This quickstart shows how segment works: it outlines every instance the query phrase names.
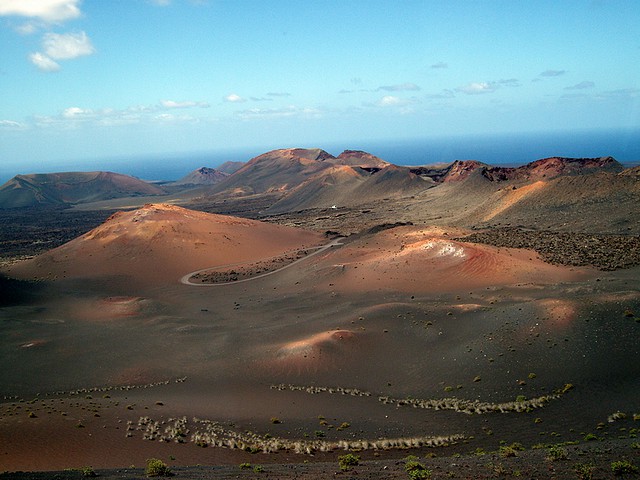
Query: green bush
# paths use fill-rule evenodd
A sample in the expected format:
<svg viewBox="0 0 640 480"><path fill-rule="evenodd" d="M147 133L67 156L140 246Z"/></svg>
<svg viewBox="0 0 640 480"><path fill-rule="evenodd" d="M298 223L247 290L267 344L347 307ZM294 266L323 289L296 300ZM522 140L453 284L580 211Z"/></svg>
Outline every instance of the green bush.
<svg viewBox="0 0 640 480"><path fill-rule="evenodd" d="M172 473L170 469L167 464L160 460L155 458L152 458L147 460L145 472L147 476L151 477L156 476L166 476L164 477L172 476Z"/></svg>
<svg viewBox="0 0 640 480"><path fill-rule="evenodd" d="M591 480L593 477L593 472L596 467L592 464L577 464L574 466L574 470L580 480Z"/></svg>
<svg viewBox="0 0 640 480"><path fill-rule="evenodd" d="M348 454L342 455L338 457L339 466L342 471L347 471L351 470L354 466L358 466L360 463L360 457L350 453Z"/></svg>
<svg viewBox="0 0 640 480"><path fill-rule="evenodd" d="M559 445L551 445L548 449L548 459L554 461L560 460L564 460L568 459L568 454L566 449Z"/></svg>
<svg viewBox="0 0 640 480"><path fill-rule="evenodd" d="M615 461L611 463L611 468L613 473L617 476L621 475L628 474L638 473L639 469L634 465L628 461L625 460L621 461Z"/></svg>
<svg viewBox="0 0 640 480"><path fill-rule="evenodd" d="M411 480L426 480L431 478L432 472L423 465L416 456L410 456L405 459L405 470Z"/></svg>

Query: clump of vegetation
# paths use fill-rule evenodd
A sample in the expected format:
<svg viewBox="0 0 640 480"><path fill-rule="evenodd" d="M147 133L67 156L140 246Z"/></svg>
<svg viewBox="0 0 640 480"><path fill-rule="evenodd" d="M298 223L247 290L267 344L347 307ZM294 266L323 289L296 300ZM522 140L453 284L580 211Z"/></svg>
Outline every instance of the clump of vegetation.
<svg viewBox="0 0 640 480"><path fill-rule="evenodd" d="M595 434L591 433L585 434L584 441L591 441L598 440L598 438Z"/></svg>
<svg viewBox="0 0 640 480"><path fill-rule="evenodd" d="M538 376L534 373L529 373L528 376L529 379L534 379Z"/></svg>
<svg viewBox="0 0 640 480"><path fill-rule="evenodd" d="M548 454L547 458L552 461L564 460L568 459L568 453L566 449L559 445L552 445L548 447Z"/></svg>
<svg viewBox="0 0 640 480"><path fill-rule="evenodd" d="M337 427L338 432L339 431L349 428L351 426L349 422L342 422L340 426Z"/></svg>
<svg viewBox="0 0 640 480"><path fill-rule="evenodd" d="M358 466L360 463L360 457L350 453L348 454L342 455L338 457L338 461L341 471L350 471L354 466Z"/></svg>
<svg viewBox="0 0 640 480"><path fill-rule="evenodd" d="M264 468L260 465L255 465L253 468L254 473L260 473L264 472Z"/></svg>
<svg viewBox="0 0 640 480"><path fill-rule="evenodd" d="M501 446L499 450L500 455L505 458L510 457L515 457L518 451L522 451L525 450L524 446L516 441L510 445L506 446Z"/></svg>
<svg viewBox="0 0 640 480"><path fill-rule="evenodd" d="M419 458L412 455L405 458L405 470L411 480L425 480L431 478L432 472L419 462Z"/></svg>
<svg viewBox="0 0 640 480"><path fill-rule="evenodd" d="M320 430L316 430L314 433L317 438L320 438L325 437L325 432Z"/></svg>
<svg viewBox="0 0 640 480"><path fill-rule="evenodd" d="M251 463L245 462L240 464L239 463L239 468L242 469L251 469L252 467Z"/></svg>
<svg viewBox="0 0 640 480"><path fill-rule="evenodd" d="M515 401L521 403L526 401L526 396L522 395L518 395Z"/></svg>
<svg viewBox="0 0 640 480"><path fill-rule="evenodd" d="M618 476L627 474L631 474L638 473L639 470L637 466L634 465L628 461L623 460L621 461L615 461L611 463L611 468L614 475Z"/></svg>
<svg viewBox="0 0 640 480"><path fill-rule="evenodd" d="M272 417L270 420L272 424L280 424L281 422L281 420L277 417Z"/></svg>
<svg viewBox="0 0 640 480"><path fill-rule="evenodd" d="M147 460L145 472L148 477L161 476L166 476L164 477L172 476L172 473L169 467L161 459L152 458Z"/></svg>
<svg viewBox="0 0 640 480"><path fill-rule="evenodd" d="M85 467L84 466L81 470L83 477L91 478L96 477L97 477L97 475L93 468L89 466Z"/></svg>
<svg viewBox="0 0 640 480"><path fill-rule="evenodd" d="M595 465L588 463L579 463L574 466L574 470L580 480L591 480L593 477L593 473L595 469Z"/></svg>

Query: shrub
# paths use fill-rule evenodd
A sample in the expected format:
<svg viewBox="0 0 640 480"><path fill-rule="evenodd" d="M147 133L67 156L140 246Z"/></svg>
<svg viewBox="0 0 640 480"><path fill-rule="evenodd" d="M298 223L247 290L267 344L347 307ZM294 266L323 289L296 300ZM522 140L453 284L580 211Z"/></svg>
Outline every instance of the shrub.
<svg viewBox="0 0 640 480"><path fill-rule="evenodd" d="M252 467L251 463L246 462L244 463L239 464L239 468L242 469L251 469Z"/></svg>
<svg viewBox="0 0 640 480"><path fill-rule="evenodd" d="M354 466L358 466L360 463L360 457L350 453L348 454L342 455L338 457L339 466L342 471L347 471L351 470Z"/></svg>
<svg viewBox="0 0 640 480"><path fill-rule="evenodd" d="M418 461L418 457L410 456L405 459L405 470L411 480L423 480L430 479L432 472L428 469L421 463Z"/></svg>
<svg viewBox="0 0 640 480"><path fill-rule="evenodd" d="M151 477L156 476L172 476L172 473L169 467L164 462L156 458L152 458L147 460L145 472L147 476Z"/></svg>
<svg viewBox="0 0 640 480"><path fill-rule="evenodd" d="M516 454L516 449L515 449L511 446L501 446L499 450L500 455L505 458L510 457L514 457L518 454Z"/></svg>
<svg viewBox="0 0 640 480"><path fill-rule="evenodd" d="M552 461L563 460L568 459L568 454L566 449L559 445L551 445L548 449L548 459Z"/></svg>
<svg viewBox="0 0 640 480"><path fill-rule="evenodd" d="M621 475L628 474L638 473L638 467L637 467L628 461L625 460L621 461L615 461L611 463L611 468L613 473L617 476Z"/></svg>
<svg viewBox="0 0 640 480"><path fill-rule="evenodd" d="M574 470L580 480L591 480L593 477L593 472L596 467L592 464L577 464L574 466Z"/></svg>
<svg viewBox="0 0 640 480"><path fill-rule="evenodd" d="M281 422L281 420L280 419L276 417L272 417L270 421L271 421L272 424L280 424Z"/></svg>
<svg viewBox="0 0 640 480"><path fill-rule="evenodd" d="M596 435L592 433L585 434L584 441L593 441L598 439L598 437Z"/></svg>
<svg viewBox="0 0 640 480"><path fill-rule="evenodd" d="M253 468L254 473L262 473L264 470L262 466L260 465L255 465Z"/></svg>
<svg viewBox="0 0 640 480"><path fill-rule="evenodd" d="M87 477L89 478L96 477L97 475L93 469L92 467L86 466L88 467L83 467L81 470L83 477Z"/></svg>

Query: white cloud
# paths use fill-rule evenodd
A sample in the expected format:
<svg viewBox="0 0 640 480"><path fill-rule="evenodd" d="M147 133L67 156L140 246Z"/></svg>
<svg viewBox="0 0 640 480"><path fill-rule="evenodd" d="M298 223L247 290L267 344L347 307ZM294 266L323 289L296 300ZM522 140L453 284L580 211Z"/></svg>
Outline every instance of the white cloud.
<svg viewBox="0 0 640 480"><path fill-rule="evenodd" d="M430 68L433 69L444 69L448 68L448 64L444 62L438 62L436 63L431 65Z"/></svg>
<svg viewBox="0 0 640 480"><path fill-rule="evenodd" d="M49 33L44 36L43 45L46 55L56 60L66 60L93 54L95 50L88 37L85 32L62 34Z"/></svg>
<svg viewBox="0 0 640 480"><path fill-rule="evenodd" d="M166 100L162 100L160 103L162 107L169 109L191 108L194 107L206 108L211 107L209 103L197 101L180 101Z"/></svg>
<svg viewBox="0 0 640 480"><path fill-rule="evenodd" d="M95 51L94 47L85 32L63 34L49 33L45 34L43 38L43 45L44 53L38 52L31 54L29 58L40 70L47 72L58 71L61 67L55 60L68 60L83 56L92 55Z"/></svg>
<svg viewBox="0 0 640 480"><path fill-rule="evenodd" d="M416 91L421 90L419 86L413 83L405 83L401 84L391 85L377 87L379 92L381 90L386 91Z"/></svg>
<svg viewBox="0 0 640 480"><path fill-rule="evenodd" d="M30 61L38 68L43 71L48 72L52 72L60 70L60 65L52 59L41 53L36 52L29 55Z"/></svg>
<svg viewBox="0 0 640 480"><path fill-rule="evenodd" d="M0 120L0 129L23 129L27 127L23 124L15 121L9 120Z"/></svg>
<svg viewBox="0 0 640 480"><path fill-rule="evenodd" d="M481 94L492 93L496 90L496 85L492 82L473 82L466 85L456 88L456 91L471 95Z"/></svg>
<svg viewBox="0 0 640 480"><path fill-rule="evenodd" d="M236 103L241 103L247 101L244 98L234 93L232 93L224 97L225 102Z"/></svg>
<svg viewBox="0 0 640 480"><path fill-rule="evenodd" d="M61 22L79 17L81 14L79 7L80 0L0 0L0 16L22 16L37 19L49 23L56 23Z"/></svg>
<svg viewBox="0 0 640 480"><path fill-rule="evenodd" d="M388 95L383 97L374 105L380 107L406 107L418 103L418 101L415 97L409 98L403 98L396 96ZM409 109L403 109L402 112L409 112Z"/></svg>
<svg viewBox="0 0 640 480"><path fill-rule="evenodd" d="M72 107L65 109L62 113L63 118L78 118L87 117L93 115L93 110L88 110L82 109L78 107Z"/></svg>

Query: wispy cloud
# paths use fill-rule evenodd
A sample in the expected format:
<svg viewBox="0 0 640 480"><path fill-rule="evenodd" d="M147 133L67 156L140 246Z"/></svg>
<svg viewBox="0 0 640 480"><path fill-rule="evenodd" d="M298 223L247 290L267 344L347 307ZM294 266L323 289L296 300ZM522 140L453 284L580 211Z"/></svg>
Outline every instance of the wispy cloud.
<svg viewBox="0 0 640 480"><path fill-rule="evenodd" d="M429 66L432 69L444 69L448 68L448 64L444 62L438 62Z"/></svg>
<svg viewBox="0 0 640 480"><path fill-rule="evenodd" d="M550 69L544 71L539 74L539 76L544 77L557 77L565 74L567 72L564 70L556 70Z"/></svg>
<svg viewBox="0 0 640 480"><path fill-rule="evenodd" d="M473 82L466 85L461 86L456 88L456 91L470 95L474 95L491 93L495 92L497 86L495 82Z"/></svg>
<svg viewBox="0 0 640 480"><path fill-rule="evenodd" d="M83 32L62 34L50 33L46 34L43 39L43 45L46 55L55 60L67 60L92 54L96 51L86 33L82 31Z"/></svg>
<svg viewBox="0 0 640 480"><path fill-rule="evenodd" d="M382 86L378 87L376 91L386 91L390 92L405 91L416 91L421 90L419 86L413 83L402 83L404 84L399 84Z"/></svg>
<svg viewBox="0 0 640 480"><path fill-rule="evenodd" d="M522 86L519 80L515 78L511 78L507 79L502 79L497 82L500 86L511 87L518 87Z"/></svg>
<svg viewBox="0 0 640 480"><path fill-rule="evenodd" d="M23 124L15 121L9 120L0 120L0 129L18 130L25 129L26 125Z"/></svg>
<svg viewBox="0 0 640 480"><path fill-rule="evenodd" d="M161 100L160 105L167 109L180 109L197 107L202 108L209 108L210 104L206 102L198 101L183 101L165 100Z"/></svg>
<svg viewBox="0 0 640 480"><path fill-rule="evenodd" d="M430 99L445 99L454 98L455 94L453 90L449 89L443 89L440 93L430 94L425 95L425 98Z"/></svg>
<svg viewBox="0 0 640 480"><path fill-rule="evenodd" d="M37 52L29 55L30 60L36 67L42 71L47 72L52 72L60 70L60 65L56 62L42 53Z"/></svg>
<svg viewBox="0 0 640 480"><path fill-rule="evenodd" d="M383 97L379 100L377 104L384 107L393 106L401 106L406 105L411 102L406 99L396 96L388 95Z"/></svg>
<svg viewBox="0 0 640 480"><path fill-rule="evenodd" d="M43 47L44 53L38 52L31 54L29 58L40 70L47 72L57 71L61 68L57 60L69 60L93 54L95 50L89 38L85 32L63 34L47 33L43 38Z"/></svg>
<svg viewBox="0 0 640 480"><path fill-rule="evenodd" d="M250 100L256 102L270 101L274 101L274 99L272 98L261 97L257 97L251 96L253 97L249 97Z"/></svg>
<svg viewBox="0 0 640 480"><path fill-rule="evenodd" d="M79 7L80 0L0 0L0 16L18 16L30 18L48 23L60 23L71 19L78 18L81 14Z"/></svg>
<svg viewBox="0 0 640 480"><path fill-rule="evenodd" d="M45 128L72 129L79 128L83 126L108 127L146 123L195 123L200 121L201 119L192 115L168 113L177 109L194 108L206 108L207 104L203 102L177 102L169 100L164 100L155 105L139 105L121 109L108 108L96 109L89 109L76 106L69 107L61 111L58 115L48 116L36 116L33 120L35 126Z"/></svg>
<svg viewBox="0 0 640 480"><path fill-rule="evenodd" d="M291 93L285 92L271 92L267 93L267 96L276 97L290 97L291 95Z"/></svg>
<svg viewBox="0 0 640 480"><path fill-rule="evenodd" d="M235 93L232 93L225 96L224 99L225 102L236 103L241 103L246 102L246 99Z"/></svg>
<svg viewBox="0 0 640 480"><path fill-rule="evenodd" d="M248 109L236 112L236 115L245 120L266 119L291 118L295 117L304 118L320 118L324 113L319 109L308 107L299 107L292 105L286 107L269 109L255 108Z"/></svg>
<svg viewBox="0 0 640 480"><path fill-rule="evenodd" d="M595 83L591 81L584 81L579 83L572 86L565 87L565 90L578 90L589 89L595 87Z"/></svg>

